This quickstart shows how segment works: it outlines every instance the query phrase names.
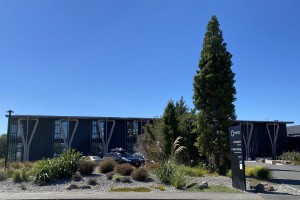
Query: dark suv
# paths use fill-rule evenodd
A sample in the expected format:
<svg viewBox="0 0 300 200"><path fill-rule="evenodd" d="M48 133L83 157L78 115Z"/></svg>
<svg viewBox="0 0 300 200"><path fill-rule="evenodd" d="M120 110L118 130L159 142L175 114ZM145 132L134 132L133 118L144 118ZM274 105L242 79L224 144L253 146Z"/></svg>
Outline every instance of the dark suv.
<svg viewBox="0 0 300 200"><path fill-rule="evenodd" d="M121 164L124 163L128 163L136 167L139 167L143 165L144 163L144 162L141 158L132 156L132 155L125 151L127 150L120 148L114 148L116 149L111 149L111 152L106 154L105 157L110 157L116 159L114 160Z"/></svg>

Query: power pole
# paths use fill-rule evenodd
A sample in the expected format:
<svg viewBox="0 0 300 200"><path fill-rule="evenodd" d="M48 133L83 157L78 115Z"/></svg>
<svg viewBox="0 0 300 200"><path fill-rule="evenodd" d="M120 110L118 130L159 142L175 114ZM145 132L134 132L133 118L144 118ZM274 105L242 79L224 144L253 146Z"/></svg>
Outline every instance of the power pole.
<svg viewBox="0 0 300 200"><path fill-rule="evenodd" d="M12 110L10 110L6 112L9 113L8 117L8 121L7 136L7 143L6 148L5 163L5 170L7 167L8 156L9 144L10 131L11 125L10 126L11 119L11 114L14 113Z"/></svg>

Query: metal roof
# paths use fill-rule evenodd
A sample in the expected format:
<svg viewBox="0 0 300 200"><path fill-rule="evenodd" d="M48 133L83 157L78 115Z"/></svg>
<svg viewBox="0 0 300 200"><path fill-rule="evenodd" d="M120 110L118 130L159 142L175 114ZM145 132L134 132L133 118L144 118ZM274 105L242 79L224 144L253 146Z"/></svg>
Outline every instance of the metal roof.
<svg viewBox="0 0 300 200"><path fill-rule="evenodd" d="M66 118L79 119L109 119L126 120L151 120L155 118L150 118L132 117L112 117L94 116L67 116L49 115L12 115L12 117L21 118L28 118L26 117L34 118L55 119L59 119L63 118L68 119ZM5 116L8 117L8 115Z"/></svg>
<svg viewBox="0 0 300 200"><path fill-rule="evenodd" d="M240 123L265 123L263 124L267 123L271 123L284 124L292 124L295 122L289 121L280 121L276 120L270 121L266 121L250 120L235 120L235 122Z"/></svg>

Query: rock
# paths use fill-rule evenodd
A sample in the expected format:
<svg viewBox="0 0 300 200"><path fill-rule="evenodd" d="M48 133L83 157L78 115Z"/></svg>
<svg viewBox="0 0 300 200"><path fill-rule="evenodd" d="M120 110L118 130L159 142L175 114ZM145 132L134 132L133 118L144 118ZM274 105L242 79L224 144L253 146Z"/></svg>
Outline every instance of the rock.
<svg viewBox="0 0 300 200"><path fill-rule="evenodd" d="M257 184L254 188L256 193L263 193L265 190L265 188L263 184Z"/></svg>
<svg viewBox="0 0 300 200"><path fill-rule="evenodd" d="M193 182L188 184L187 183L186 188L191 188L196 186L198 184L194 182Z"/></svg>
<svg viewBox="0 0 300 200"><path fill-rule="evenodd" d="M208 182L204 181L197 187L200 189L207 189L208 187Z"/></svg>
<svg viewBox="0 0 300 200"><path fill-rule="evenodd" d="M68 190L79 189L78 185L72 184L68 186L67 189Z"/></svg>
<svg viewBox="0 0 300 200"><path fill-rule="evenodd" d="M272 192L270 191L275 191L274 187L270 185L266 185L268 186L265 186L264 190L265 188L265 191Z"/></svg>
<svg viewBox="0 0 300 200"><path fill-rule="evenodd" d="M87 185L83 185L82 187L81 185L81 189L91 189L91 186Z"/></svg>

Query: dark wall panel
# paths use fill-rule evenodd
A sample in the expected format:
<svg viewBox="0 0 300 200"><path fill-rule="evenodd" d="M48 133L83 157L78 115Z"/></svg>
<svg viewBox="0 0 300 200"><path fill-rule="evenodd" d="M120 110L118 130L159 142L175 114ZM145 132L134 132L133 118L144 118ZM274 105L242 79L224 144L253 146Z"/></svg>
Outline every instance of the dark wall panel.
<svg viewBox="0 0 300 200"><path fill-rule="evenodd" d="M89 155L90 153L90 144L91 120L79 120L78 126L76 131L72 142L71 147L82 153L84 154L82 155Z"/></svg>
<svg viewBox="0 0 300 200"><path fill-rule="evenodd" d="M37 127L36 132L32 140L31 146L29 150L29 160L31 161L38 160L44 158L52 158L53 156L53 148L52 150L53 142L53 132L54 120L44 119L39 119L39 122Z"/></svg>

